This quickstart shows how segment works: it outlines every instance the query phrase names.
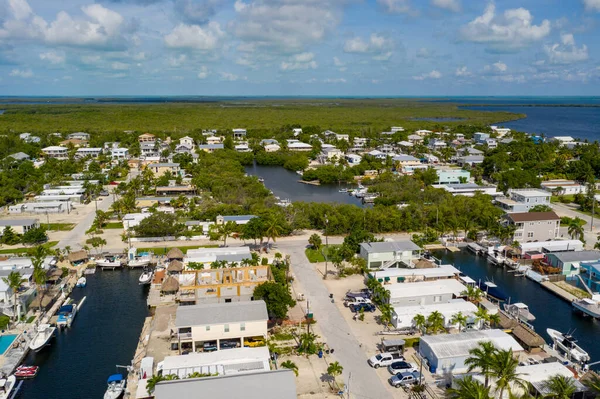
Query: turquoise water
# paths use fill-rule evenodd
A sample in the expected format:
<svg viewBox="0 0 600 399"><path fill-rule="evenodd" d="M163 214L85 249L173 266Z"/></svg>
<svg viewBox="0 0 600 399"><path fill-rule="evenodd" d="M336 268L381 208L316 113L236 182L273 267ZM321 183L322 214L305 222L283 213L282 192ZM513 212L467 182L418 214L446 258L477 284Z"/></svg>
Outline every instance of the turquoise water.
<svg viewBox="0 0 600 399"><path fill-rule="evenodd" d="M15 339L16 339L17 335L13 334L9 335L0 335L0 354L4 354L4 352L8 349Z"/></svg>

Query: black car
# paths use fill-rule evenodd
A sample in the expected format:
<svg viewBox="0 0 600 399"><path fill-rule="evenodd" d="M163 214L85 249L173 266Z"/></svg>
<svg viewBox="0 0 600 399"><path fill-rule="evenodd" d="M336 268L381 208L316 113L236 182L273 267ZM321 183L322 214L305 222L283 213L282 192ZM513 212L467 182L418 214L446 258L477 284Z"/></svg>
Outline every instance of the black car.
<svg viewBox="0 0 600 399"><path fill-rule="evenodd" d="M368 303L360 303L358 304L353 304L349 305L351 312L356 313L361 311L361 309L365 312L373 312L376 310L376 306L372 304Z"/></svg>

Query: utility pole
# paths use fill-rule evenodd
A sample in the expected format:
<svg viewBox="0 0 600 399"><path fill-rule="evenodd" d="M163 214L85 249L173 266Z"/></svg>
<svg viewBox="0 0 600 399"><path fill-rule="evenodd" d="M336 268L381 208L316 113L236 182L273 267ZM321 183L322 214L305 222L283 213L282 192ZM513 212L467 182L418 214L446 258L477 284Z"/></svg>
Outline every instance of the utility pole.
<svg viewBox="0 0 600 399"><path fill-rule="evenodd" d="M594 197L592 199L592 216L590 228L590 231L593 232L594 221L595 211L595 201L596 203L595 194Z"/></svg>
<svg viewBox="0 0 600 399"><path fill-rule="evenodd" d="M328 237L327 233L328 225L328 218L326 214L325 216L325 238L326 242L325 249L325 270L324 279L327 279L328 271L328 254L327 256L328 250Z"/></svg>
<svg viewBox="0 0 600 399"><path fill-rule="evenodd" d="M310 316L309 318L310 312L310 302L308 298L307 300L307 312L306 316L307 326L307 334L311 333L310 332Z"/></svg>

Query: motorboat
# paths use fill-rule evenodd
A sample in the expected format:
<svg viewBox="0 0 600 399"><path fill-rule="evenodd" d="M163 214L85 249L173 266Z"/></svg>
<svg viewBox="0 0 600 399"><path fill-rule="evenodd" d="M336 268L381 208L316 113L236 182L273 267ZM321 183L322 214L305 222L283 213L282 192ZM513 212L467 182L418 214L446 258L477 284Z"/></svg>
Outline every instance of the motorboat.
<svg viewBox="0 0 600 399"><path fill-rule="evenodd" d="M572 302L574 310L597 319L600 318L600 295L596 293L592 295L592 298L584 298L576 300Z"/></svg>
<svg viewBox="0 0 600 399"><path fill-rule="evenodd" d="M113 269L121 267L121 262L119 258L113 257L115 258L108 258L100 259L96 261L96 265L101 268L108 268Z"/></svg>
<svg viewBox="0 0 600 399"><path fill-rule="evenodd" d="M139 278L139 284L142 285L146 285L151 283L153 276L154 273L150 270L148 269L144 269L144 270Z"/></svg>
<svg viewBox="0 0 600 399"><path fill-rule="evenodd" d="M138 257L134 259L128 261L128 266L131 267L145 267L149 265L151 261L151 259L148 255L148 257L144 256L145 257Z"/></svg>
<svg viewBox="0 0 600 399"><path fill-rule="evenodd" d="M343 188L339 190L339 193L348 193L348 189L347 188Z"/></svg>
<svg viewBox="0 0 600 399"><path fill-rule="evenodd" d="M87 284L87 280L86 277L83 276L79 278L76 283L76 287L80 288L84 288Z"/></svg>
<svg viewBox="0 0 600 399"><path fill-rule="evenodd" d="M525 323L529 323L533 322L536 318L530 311L527 305L523 303L520 302L512 304L504 304L504 310L511 316L520 321Z"/></svg>
<svg viewBox="0 0 600 399"><path fill-rule="evenodd" d="M10 398L13 390L16 384L16 378L14 375L8 376L10 377L0 379L0 399L6 399Z"/></svg>
<svg viewBox="0 0 600 399"><path fill-rule="evenodd" d="M34 352L38 352L42 349L49 344L49 342L54 336L57 327L54 327L49 324L40 324L37 328L35 334L29 344L29 348Z"/></svg>
<svg viewBox="0 0 600 399"><path fill-rule="evenodd" d="M293 203L288 199L280 199L274 204L283 207L287 207L291 205Z"/></svg>
<svg viewBox="0 0 600 399"><path fill-rule="evenodd" d="M15 370L14 376L19 379L29 379L33 378L37 375L39 368L38 366L26 366L20 365L22 366L17 367L16 372Z"/></svg>
<svg viewBox="0 0 600 399"><path fill-rule="evenodd" d="M564 334L556 330L548 328L546 331L552 339L554 343L554 349L556 350L560 349L563 353L564 352L567 358L572 361L583 364L589 362L590 358L589 354L580 347L575 343L577 342L571 334Z"/></svg>
<svg viewBox="0 0 600 399"><path fill-rule="evenodd" d="M508 260L509 259L502 254L502 253L505 247L506 246L494 247L496 246L492 246L487 248L487 257L489 262L495 265L500 266L504 265Z"/></svg>
<svg viewBox="0 0 600 399"><path fill-rule="evenodd" d="M126 379L124 378L122 374L114 374L108 377L107 384L107 388L104 395L104 399L116 399L120 397L123 393L125 388L126 383Z"/></svg>
<svg viewBox="0 0 600 399"><path fill-rule="evenodd" d="M490 281L484 281L486 282L479 281L478 286L487 296L500 302L505 302L508 298L508 296L494 283Z"/></svg>
<svg viewBox="0 0 600 399"><path fill-rule="evenodd" d="M58 313L57 326L61 328L67 327L71 327L72 322L77 312L77 304L67 304L69 305L64 305L59 308Z"/></svg>

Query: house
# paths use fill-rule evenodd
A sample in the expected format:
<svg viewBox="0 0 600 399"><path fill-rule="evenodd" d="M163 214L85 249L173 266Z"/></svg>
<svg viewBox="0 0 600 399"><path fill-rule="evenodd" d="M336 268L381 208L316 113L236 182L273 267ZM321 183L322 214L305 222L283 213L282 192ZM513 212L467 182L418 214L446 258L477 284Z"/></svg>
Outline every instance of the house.
<svg viewBox="0 0 600 399"><path fill-rule="evenodd" d="M153 143L157 140L156 139L155 135L149 133L145 133L139 136L138 137L138 141L141 143Z"/></svg>
<svg viewBox="0 0 600 399"><path fill-rule="evenodd" d="M384 287L389 293L389 304L396 306L410 306L436 304L445 303L453 299L460 298L467 287L455 279L440 279L442 280L416 282L401 284L384 285Z"/></svg>
<svg viewBox="0 0 600 399"><path fill-rule="evenodd" d="M158 154L158 150L155 142L144 142L140 143L140 151L141 155L146 157L150 156L154 156Z"/></svg>
<svg viewBox="0 0 600 399"><path fill-rule="evenodd" d="M420 257L421 248L410 240L398 241L360 243L360 256L367 261L367 267L373 269L384 269L402 264L410 266L414 263L412 262Z"/></svg>
<svg viewBox="0 0 600 399"><path fill-rule="evenodd" d="M580 275L583 280L588 288L595 293L600 292L600 261L596 260L591 262L580 262Z"/></svg>
<svg viewBox="0 0 600 399"><path fill-rule="evenodd" d="M288 139L287 142L287 146L289 151L302 152L312 151L313 147L309 144L292 139Z"/></svg>
<svg viewBox="0 0 600 399"><path fill-rule="evenodd" d="M67 194L48 194L44 192L42 194L34 197L34 201L40 203L44 202L48 202L52 203L59 202L84 203L84 194L75 193ZM67 204L66 206L67 210L72 208L72 204Z"/></svg>
<svg viewBox="0 0 600 399"><path fill-rule="evenodd" d="M125 232L136 227L140 224L141 221L150 216L151 216L151 213L131 213L123 216L122 220L123 226Z"/></svg>
<svg viewBox="0 0 600 399"><path fill-rule="evenodd" d="M486 145L489 149L493 149L497 148L498 144L495 138L487 138L486 140L485 138L484 145Z"/></svg>
<svg viewBox="0 0 600 399"><path fill-rule="evenodd" d="M175 324L177 333L171 345L179 346L179 350L189 350L193 352L199 352L225 349L245 346L252 342L265 342L267 335L267 328L268 316L265 301L259 300L257 301L247 301L232 303L217 303L183 306L179 306L176 311Z"/></svg>
<svg viewBox="0 0 600 399"><path fill-rule="evenodd" d="M440 162L440 159L436 156L431 154L425 153L427 154L423 154L422 162L424 162L428 164L436 164Z"/></svg>
<svg viewBox="0 0 600 399"><path fill-rule="evenodd" d="M409 135L407 138L408 141L414 144L419 144L423 143L424 140L422 136L418 135Z"/></svg>
<svg viewBox="0 0 600 399"><path fill-rule="evenodd" d="M222 138L218 136L210 136L206 138L206 143L210 145L211 144L222 144Z"/></svg>
<svg viewBox="0 0 600 399"><path fill-rule="evenodd" d="M174 152L177 154L192 154L193 150L193 147L185 144L178 144L175 148Z"/></svg>
<svg viewBox="0 0 600 399"><path fill-rule="evenodd" d="M196 187L192 185L175 185L173 180L168 183L174 183L167 186L158 186L155 191L157 195L168 196L178 196L182 195L187 196L192 196L196 195L197 191Z"/></svg>
<svg viewBox="0 0 600 399"><path fill-rule="evenodd" d="M349 165L357 165L361 163L362 159L362 157L358 155L354 154L348 154L344 156Z"/></svg>
<svg viewBox="0 0 600 399"><path fill-rule="evenodd" d="M30 160L31 159L29 155L25 153L21 152L17 152L8 156L7 158L12 158L13 160L20 161Z"/></svg>
<svg viewBox="0 0 600 399"><path fill-rule="evenodd" d="M465 156L457 158L457 161L456 161L458 165L463 167L467 165L471 166L483 163L484 157L485 156L479 155L474 155L472 156Z"/></svg>
<svg viewBox="0 0 600 399"><path fill-rule="evenodd" d="M182 171L181 171L179 163L154 163L148 165L147 168L151 170L155 177L161 177L169 172L174 176L180 175Z"/></svg>
<svg viewBox="0 0 600 399"><path fill-rule="evenodd" d="M247 134L247 130L245 129L240 128L236 128L232 130L234 140L243 140L245 139Z"/></svg>
<svg viewBox="0 0 600 399"><path fill-rule="evenodd" d="M79 158L83 158L88 157L97 158L102 152L102 148L97 147L95 148L80 148L76 150L75 157Z"/></svg>
<svg viewBox="0 0 600 399"><path fill-rule="evenodd" d="M496 204L509 213L516 212L527 212L532 208L538 205L544 205L551 206L550 197L551 199L551 193L540 189L514 189L509 191L509 198L500 198L496 199Z"/></svg>
<svg viewBox="0 0 600 399"><path fill-rule="evenodd" d="M553 142L557 142L560 146L564 146L571 143L575 141L573 137L569 136L556 136L551 138L547 141Z"/></svg>
<svg viewBox="0 0 600 399"><path fill-rule="evenodd" d="M368 143L368 138L356 137L353 139L353 144L355 148L362 148L366 147Z"/></svg>
<svg viewBox="0 0 600 399"><path fill-rule="evenodd" d="M265 144L264 147L265 152L276 152L280 150L282 148L277 144Z"/></svg>
<svg viewBox="0 0 600 399"><path fill-rule="evenodd" d="M454 169L440 168L436 170L438 178L437 184L461 184L467 183L470 179L470 172L466 170L462 169Z"/></svg>
<svg viewBox="0 0 600 399"><path fill-rule="evenodd" d="M67 139L72 139L85 141L89 141L90 139L90 134L82 132L76 132L68 135L67 134Z"/></svg>
<svg viewBox="0 0 600 399"><path fill-rule="evenodd" d="M45 157L48 158L52 158L64 160L64 159L68 159L68 150L66 147L58 146L48 146L50 147L43 148L42 151L43 152Z"/></svg>
<svg viewBox="0 0 600 399"><path fill-rule="evenodd" d="M70 203L66 202L56 201L51 201L47 202L38 202L18 204L9 206L9 214L19 214L27 212L32 213L46 214L57 213L61 213L66 211L70 211L73 207Z"/></svg>
<svg viewBox="0 0 600 399"><path fill-rule="evenodd" d="M160 207L165 206L169 206L174 197L167 196L148 196L144 197L138 197L136 200L136 208L147 208L156 205Z"/></svg>
<svg viewBox="0 0 600 399"><path fill-rule="evenodd" d="M234 398L255 399L297 399L295 376L292 370L281 369L276 371L245 373L219 377L192 378L169 381L163 381L157 384L153 395L155 399L196 399L203 397L214 399L230 399Z"/></svg>
<svg viewBox="0 0 600 399"><path fill-rule="evenodd" d="M490 330L472 331L455 334L425 335L421 337L419 348L420 355L427 360L431 373L441 375L466 373L468 368L465 364L466 359L471 357L470 350L475 348L482 342L490 341L498 350L511 350L515 353L523 352L524 349L520 346L514 338L501 330L495 329Z"/></svg>
<svg viewBox="0 0 600 399"><path fill-rule="evenodd" d="M194 139L188 136L186 136L179 139L179 144L182 145L183 145L191 149L193 149L195 144Z"/></svg>
<svg viewBox="0 0 600 399"><path fill-rule="evenodd" d="M509 225L515 226L515 231L511 241L523 242L555 240L559 235L560 223L560 218L554 211L548 212L528 212L506 213L505 219Z"/></svg>
<svg viewBox="0 0 600 399"><path fill-rule="evenodd" d="M393 157L393 159L394 163L402 166L413 165L419 165L421 164L420 160L415 157L410 155L401 154Z"/></svg>
<svg viewBox="0 0 600 399"><path fill-rule="evenodd" d="M488 139L490 138L490 134L487 133L477 132L475 134L474 132L473 139L474 141L479 144L484 144L486 139Z"/></svg>
<svg viewBox="0 0 600 399"><path fill-rule="evenodd" d="M440 188L444 189L449 192L453 195L474 196L476 192L493 196L499 196L504 195L500 192L498 192L496 186L491 185L489 186L481 186L474 183L462 183L458 184L443 184L433 185L432 187L436 188Z"/></svg>
<svg viewBox="0 0 600 399"><path fill-rule="evenodd" d="M0 220L0 236L2 236L6 228L9 227L17 234L24 234L28 231L35 228L40 227L39 220L37 219L16 219L8 220Z"/></svg>
<svg viewBox="0 0 600 399"><path fill-rule="evenodd" d="M557 179L555 180L550 180L542 182L541 185L542 189L550 192L554 195L564 195L587 194L587 186L576 182L572 180Z"/></svg>
<svg viewBox="0 0 600 399"><path fill-rule="evenodd" d="M368 278L374 278L385 286L391 284L402 284L414 282L431 281L454 278L457 278L462 272L451 265L439 265L439 267L423 268L389 268L384 270L372 271L368 273Z"/></svg>
<svg viewBox="0 0 600 399"><path fill-rule="evenodd" d="M205 269L210 268L211 263L216 262L239 263L252 258L249 247L219 247L217 248L203 248L191 249L187 251L186 255L183 259L183 261L186 266L192 263L203 265Z"/></svg>
<svg viewBox="0 0 600 399"><path fill-rule="evenodd" d="M433 139L429 141L428 147L433 150L438 151L442 149L447 147L447 143L445 141L438 139Z"/></svg>
<svg viewBox="0 0 600 399"><path fill-rule="evenodd" d="M404 132L404 128L402 127L391 127L390 131L393 133L402 132Z"/></svg>
<svg viewBox="0 0 600 399"><path fill-rule="evenodd" d="M23 133L19 135L19 138L23 141L27 143L38 143L41 141L40 137L32 135L31 133Z"/></svg>
<svg viewBox="0 0 600 399"><path fill-rule="evenodd" d="M473 147L463 147L465 148L458 149L457 152L458 153L461 155L465 156L474 155L482 155L485 153L484 152L480 150Z"/></svg>
<svg viewBox="0 0 600 399"><path fill-rule="evenodd" d="M463 299L453 299L447 302L423 305L403 306L397 306L392 309L392 325L397 329L415 327L414 319L416 315L422 315L427 318L430 314L436 311L440 313L444 320L444 328L459 328L457 324L451 322L452 318L459 312L467 318L467 326L474 326L478 324L475 317L478 307L472 303L468 302Z"/></svg>
<svg viewBox="0 0 600 399"><path fill-rule="evenodd" d="M332 148L326 148L322 150L321 157L324 163L325 162L330 162L336 160L344 159L344 153L340 150L334 147Z"/></svg>
<svg viewBox="0 0 600 399"><path fill-rule="evenodd" d="M293 136L296 137L300 135L301 134L303 133L302 128L294 128L293 131Z"/></svg>
<svg viewBox="0 0 600 399"><path fill-rule="evenodd" d="M202 135L205 136L215 136L218 132L218 130L216 129L203 129L202 131Z"/></svg>
<svg viewBox="0 0 600 399"><path fill-rule="evenodd" d="M233 222L237 224L238 225L243 225L247 224L250 220L257 217L258 216L252 215L242 215L228 216L224 216L218 215L216 218L216 224L223 224L229 222Z"/></svg>
<svg viewBox="0 0 600 399"><path fill-rule="evenodd" d="M551 266L562 270L562 275L569 277L571 277L580 273L581 265L582 262L589 263L596 263L600 262L600 251L588 250L590 251L583 250L585 251L572 251L564 252L546 253L544 257L544 261Z"/></svg>
<svg viewBox="0 0 600 399"><path fill-rule="evenodd" d="M434 132L427 130L417 130L416 132L415 130L415 135L422 137L428 136Z"/></svg>
<svg viewBox="0 0 600 399"><path fill-rule="evenodd" d="M218 143L220 144L206 144L198 145L198 149L205 152L212 153L215 151L224 149L224 144Z"/></svg>
<svg viewBox="0 0 600 399"><path fill-rule="evenodd" d="M412 142L408 141L401 141L397 143L397 145L404 148L405 149L410 149L415 146L414 145Z"/></svg>
<svg viewBox="0 0 600 399"><path fill-rule="evenodd" d="M496 133L497 137L501 138L510 133L511 131L511 129L507 128L500 128L497 126L490 126L491 130Z"/></svg>
<svg viewBox="0 0 600 399"><path fill-rule="evenodd" d="M577 240L556 240L554 241L532 242L521 242L519 246L523 254L535 252L540 252L546 254L546 253L576 251L581 251L584 249L584 245L581 241Z"/></svg>
<svg viewBox="0 0 600 399"><path fill-rule="evenodd" d="M240 152L249 152L253 151L249 148L248 143L244 143L241 143L234 146L235 151Z"/></svg>
<svg viewBox="0 0 600 399"><path fill-rule="evenodd" d="M111 151L111 158L114 160L125 160L129 158L129 151L127 148L123 148L117 147L118 148L113 148L109 151Z"/></svg>
<svg viewBox="0 0 600 399"><path fill-rule="evenodd" d="M378 150L373 150L365 154L371 156L377 159L384 160L386 159L388 155Z"/></svg>

